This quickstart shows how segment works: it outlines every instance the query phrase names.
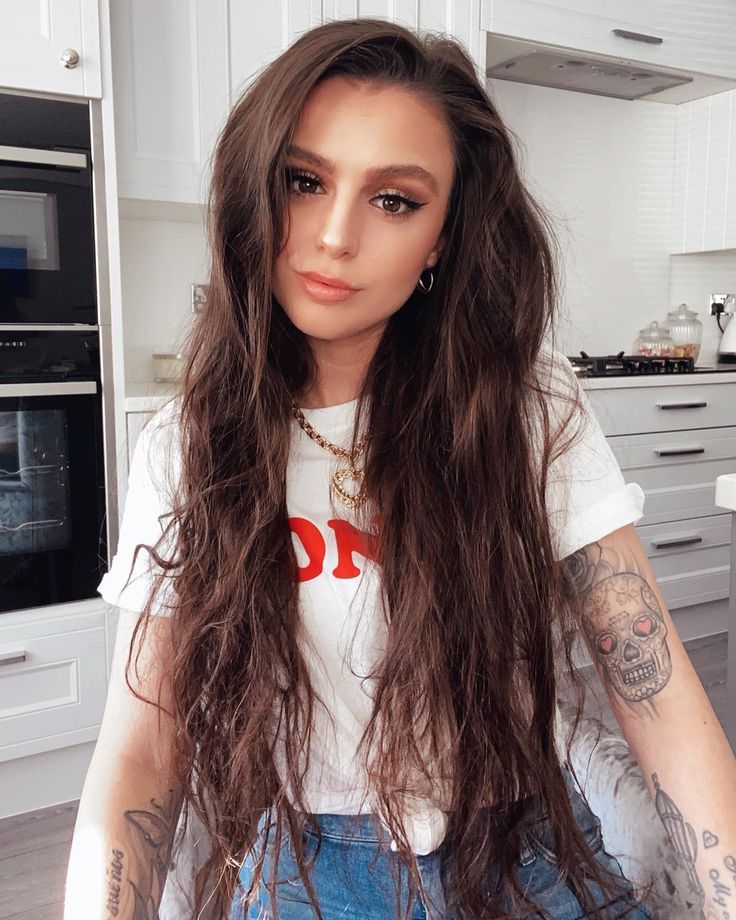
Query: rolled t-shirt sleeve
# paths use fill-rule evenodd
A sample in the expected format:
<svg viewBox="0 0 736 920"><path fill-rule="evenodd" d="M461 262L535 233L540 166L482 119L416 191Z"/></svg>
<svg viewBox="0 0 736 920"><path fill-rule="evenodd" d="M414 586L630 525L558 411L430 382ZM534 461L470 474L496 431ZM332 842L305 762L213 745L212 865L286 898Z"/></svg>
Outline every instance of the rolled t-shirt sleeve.
<svg viewBox="0 0 736 920"><path fill-rule="evenodd" d="M573 444L551 462L548 472L546 499L556 559L561 560L585 546L628 524L635 522L643 516L645 493L639 484L625 481L617 460L591 408L589 400L568 359L558 352L554 352L556 368L555 378L563 383L562 390L556 390L563 395L578 395L582 408L574 413L569 432L565 433L563 443L577 431ZM564 406L553 406L553 416L559 418Z"/></svg>
<svg viewBox="0 0 736 920"><path fill-rule="evenodd" d="M129 470L127 490L116 551L109 569L97 587L98 592L108 604L135 611L142 611L155 587L156 577L162 570L146 548L140 548L131 574L131 565L137 544L155 545L170 522L171 500L180 469L177 420L177 400L172 400L152 416L143 427L136 442ZM171 569L166 575L151 604L151 613L161 615L172 615L176 600ZM173 551L175 529L173 525L157 550L163 558L169 558Z"/></svg>

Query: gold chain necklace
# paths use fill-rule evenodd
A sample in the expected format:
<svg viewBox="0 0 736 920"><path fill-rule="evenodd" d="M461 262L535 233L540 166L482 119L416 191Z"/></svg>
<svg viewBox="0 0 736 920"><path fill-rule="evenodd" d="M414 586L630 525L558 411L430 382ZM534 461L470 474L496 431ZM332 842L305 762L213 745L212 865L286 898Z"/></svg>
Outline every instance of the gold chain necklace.
<svg viewBox="0 0 736 920"><path fill-rule="evenodd" d="M292 407L296 418L302 428L308 436L322 447L335 455L348 461L348 466L337 469L331 480L332 488L342 502L350 508L355 508L363 504L365 498L363 470L358 469L356 465L357 459L363 451L367 438L363 438L358 444L353 452L334 444L322 436L308 421L296 403L292 401ZM346 491L343 485L346 479L352 479L358 486L358 491L352 494Z"/></svg>

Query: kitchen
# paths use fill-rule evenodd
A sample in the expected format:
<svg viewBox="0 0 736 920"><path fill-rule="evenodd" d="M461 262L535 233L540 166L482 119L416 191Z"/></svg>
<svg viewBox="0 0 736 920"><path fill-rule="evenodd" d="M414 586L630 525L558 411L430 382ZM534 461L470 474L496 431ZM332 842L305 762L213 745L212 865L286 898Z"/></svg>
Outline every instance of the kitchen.
<svg viewBox="0 0 736 920"><path fill-rule="evenodd" d="M418 27L451 32L466 43L482 72L500 66L489 87L502 116L517 136L528 187L552 213L563 245L563 303L557 346L568 356L631 354L642 329L685 303L696 312L703 329L696 367L720 365L721 330L731 321L711 313L712 303L728 306L728 294L736 291L736 153L730 152L736 120L736 46L732 4L713 2L686 7L679 3L483 2L362 3L294 2L278 8L232 2L186 5L187 16L175 15L171 6L65 0L54 4L54 39L36 12L9 10L12 41L1 38L0 90L91 100L104 448L107 474L107 539L114 547L132 447L142 424L170 387L155 380L175 374L180 340L204 293L208 262L203 225L208 156L229 107L252 74L296 35L322 19L389 14ZM660 373L585 378L594 407L627 478L646 483L648 502L643 522L662 584L682 637L697 642L723 637L729 627L731 513L713 501L716 476L736 471L736 451L731 424L735 380L726 366L711 373ZM3 724L9 733L0 735L0 816L10 818L77 800L100 720L116 614L91 595L85 600L5 612L0 621L0 651L6 653ZM675 87L635 101L548 85L498 77L513 56L529 51L528 44L623 58L639 71L657 67L676 74ZM661 412L656 402L707 403ZM44 670L46 684L32 683L32 671ZM665 459L652 465L652 447ZM66 51L81 51L79 63Z"/></svg>

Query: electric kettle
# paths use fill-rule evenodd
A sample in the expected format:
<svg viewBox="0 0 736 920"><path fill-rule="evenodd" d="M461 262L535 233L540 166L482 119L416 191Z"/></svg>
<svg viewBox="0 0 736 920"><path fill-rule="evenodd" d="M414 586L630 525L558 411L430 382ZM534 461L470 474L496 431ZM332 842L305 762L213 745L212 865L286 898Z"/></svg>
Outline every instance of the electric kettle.
<svg viewBox="0 0 736 920"><path fill-rule="evenodd" d="M728 294L724 302L723 316L730 315L719 345L718 358L719 362L732 363L736 363L736 322L733 317L736 312L736 294Z"/></svg>

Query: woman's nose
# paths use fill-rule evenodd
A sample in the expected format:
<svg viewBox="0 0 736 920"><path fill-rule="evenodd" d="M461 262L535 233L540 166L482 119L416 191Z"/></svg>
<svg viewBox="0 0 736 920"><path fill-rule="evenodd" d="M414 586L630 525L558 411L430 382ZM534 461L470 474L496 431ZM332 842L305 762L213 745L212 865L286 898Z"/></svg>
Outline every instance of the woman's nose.
<svg viewBox="0 0 736 920"><path fill-rule="evenodd" d="M347 204L334 200L324 210L318 236L318 244L325 250L334 256L354 253L357 246L358 230L356 217Z"/></svg>

